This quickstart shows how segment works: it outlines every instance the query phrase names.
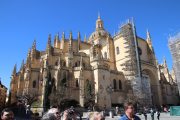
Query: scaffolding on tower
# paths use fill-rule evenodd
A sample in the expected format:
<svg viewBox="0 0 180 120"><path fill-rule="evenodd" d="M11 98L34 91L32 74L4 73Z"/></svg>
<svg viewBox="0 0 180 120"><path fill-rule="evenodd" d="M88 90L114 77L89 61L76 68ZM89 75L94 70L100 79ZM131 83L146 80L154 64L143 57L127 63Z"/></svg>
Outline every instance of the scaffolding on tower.
<svg viewBox="0 0 180 120"><path fill-rule="evenodd" d="M149 79L142 77L142 73L140 59L138 48L138 44L136 34L135 24L132 18L132 25L129 19L125 22L122 22L120 27L122 36L123 36L125 43L124 41L126 52L125 50L126 55L125 58L125 62L120 65L124 67L123 68L125 75L126 84L131 86L134 95L138 100L138 102L142 105L147 105L152 106L151 91ZM148 86L147 84L148 82Z"/></svg>
<svg viewBox="0 0 180 120"><path fill-rule="evenodd" d="M180 90L180 30L178 30L178 31L171 35L170 36L168 39L168 45L171 52L172 57L173 61L173 65L175 72L176 79L178 87L179 92ZM179 95L180 97L180 94Z"/></svg>

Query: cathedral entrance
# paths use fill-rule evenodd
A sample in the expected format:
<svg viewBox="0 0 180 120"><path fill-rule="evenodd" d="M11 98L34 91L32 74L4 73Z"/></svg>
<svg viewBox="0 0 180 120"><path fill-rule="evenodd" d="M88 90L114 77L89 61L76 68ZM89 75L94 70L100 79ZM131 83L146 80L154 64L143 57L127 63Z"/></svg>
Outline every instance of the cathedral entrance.
<svg viewBox="0 0 180 120"><path fill-rule="evenodd" d="M151 70L147 69L144 69L142 73L143 79L143 84L145 87L144 89L148 90L144 93L146 93L147 92L149 100L149 101L146 102L151 103L151 107L153 107L157 104L159 103L158 100L158 96L155 96L159 94L155 94L154 90L155 91L158 91L157 84L158 80L157 82L156 79L154 75Z"/></svg>

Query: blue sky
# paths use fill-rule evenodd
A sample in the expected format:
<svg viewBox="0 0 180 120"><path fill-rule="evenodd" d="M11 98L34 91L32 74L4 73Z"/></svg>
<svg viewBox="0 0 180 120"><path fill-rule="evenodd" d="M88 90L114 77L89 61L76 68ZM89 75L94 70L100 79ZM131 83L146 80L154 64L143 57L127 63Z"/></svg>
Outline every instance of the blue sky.
<svg viewBox="0 0 180 120"><path fill-rule="evenodd" d="M72 28L73 38L77 39L78 32L80 29L82 41L83 40L86 32L88 38L95 29L95 23L98 17L98 12L100 12L101 18L104 22L104 28L109 31L112 36L114 34L114 30L118 31L118 25L120 22L132 17L133 17L136 25L137 35L142 38L147 39L147 27L150 33L154 48L156 56L160 65L163 61L163 53L165 56L166 60L169 70L172 70L172 57L167 45L168 43L167 35L171 34L180 29L180 24L178 23L180 20L179 12L180 10L180 0L0 0L0 77L2 82L9 90L10 82L10 78L15 64L17 63L17 71L19 71L23 59L26 61L27 54L29 47L33 45L34 38L36 41L36 49L43 51L45 50L49 34L51 34L53 43L54 36L59 30L60 39L64 28L66 40L68 39L70 30Z"/></svg>

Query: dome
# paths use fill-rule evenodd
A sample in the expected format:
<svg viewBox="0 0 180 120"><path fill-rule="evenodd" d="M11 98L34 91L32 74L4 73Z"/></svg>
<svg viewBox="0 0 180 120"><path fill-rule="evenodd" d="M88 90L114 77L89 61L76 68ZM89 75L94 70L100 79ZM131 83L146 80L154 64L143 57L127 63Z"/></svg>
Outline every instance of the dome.
<svg viewBox="0 0 180 120"><path fill-rule="evenodd" d="M90 35L89 39L92 39L98 35L104 37L106 37L109 33L107 31L103 30L98 30L100 31L95 31Z"/></svg>

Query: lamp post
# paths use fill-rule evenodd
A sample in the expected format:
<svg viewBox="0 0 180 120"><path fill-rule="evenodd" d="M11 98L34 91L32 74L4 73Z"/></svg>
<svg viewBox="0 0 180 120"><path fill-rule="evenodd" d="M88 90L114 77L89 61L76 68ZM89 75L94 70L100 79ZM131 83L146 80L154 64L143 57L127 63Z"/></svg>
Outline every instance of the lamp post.
<svg viewBox="0 0 180 120"><path fill-rule="evenodd" d="M46 85L47 83L46 83L44 88L44 92L43 105L43 112L46 112L45 102L46 94ZM41 81L41 86L43 83L43 79L39 80ZM50 80L48 84L51 85L51 81ZM47 77L46 75L45 80L47 82Z"/></svg>
<svg viewBox="0 0 180 120"><path fill-rule="evenodd" d="M114 88L110 85L109 86L108 85L106 89L107 91L110 95L110 118L114 117L112 115L112 106L111 97L111 93L114 92Z"/></svg>

